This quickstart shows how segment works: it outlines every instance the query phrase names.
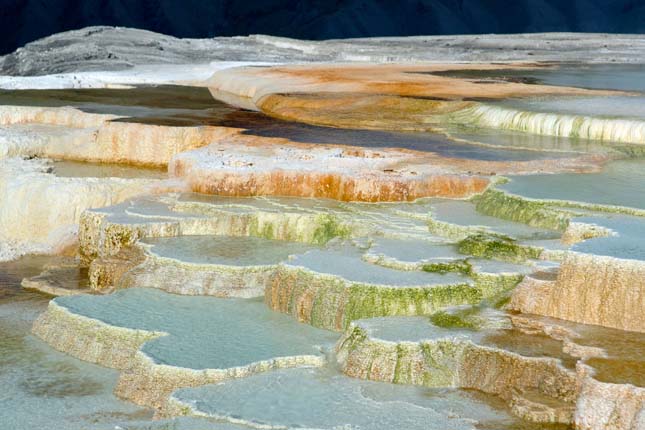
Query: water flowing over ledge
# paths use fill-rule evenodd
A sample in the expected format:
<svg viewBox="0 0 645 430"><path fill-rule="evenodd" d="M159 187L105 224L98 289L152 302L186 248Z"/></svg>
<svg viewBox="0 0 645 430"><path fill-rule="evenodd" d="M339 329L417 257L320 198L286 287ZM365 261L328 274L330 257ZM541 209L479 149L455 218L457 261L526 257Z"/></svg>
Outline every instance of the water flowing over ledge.
<svg viewBox="0 0 645 430"><path fill-rule="evenodd" d="M597 140L613 143L645 144L645 120L595 117L590 116L554 113L534 112L484 104L477 104L451 114L451 120L462 124L499 129L520 131L533 134Z"/></svg>
<svg viewBox="0 0 645 430"><path fill-rule="evenodd" d="M645 258L641 164L615 157L643 157L641 98L610 90L642 91L637 69L596 81L606 69L583 72L592 85L570 80L581 68L566 71L544 64L308 64L236 68L223 64L211 65L216 74L200 87L142 86L117 89L0 91L0 220L1 233L35 240L79 223L79 254L25 276L22 286L58 296L34 324L32 332L55 348L78 358L114 368L115 395L155 409L156 417L192 415L259 427L317 427L379 424L383 428L423 428L453 424L455 428L540 429L572 425L585 430L640 430L643 418L643 270ZM318 43L256 37L215 42L237 43L235 52L259 46L281 54L276 59L313 58L321 48L328 58L382 58L402 41L382 40L386 50L365 41ZM116 84L128 71L109 75L83 74L73 85ZM131 85L139 79L170 79L170 68L162 67L145 78L136 67L123 84ZM70 76L11 80L17 87L31 82L68 84ZM328 48L356 44L371 51L338 55ZM143 166L168 167L170 178L142 173ZM210 65L201 65L180 75L204 76ZM426 38L409 40L412 59ZM329 403L341 404L333 418L325 415ZM89 162L122 163L122 170ZM239 108L213 100L210 92Z"/></svg>

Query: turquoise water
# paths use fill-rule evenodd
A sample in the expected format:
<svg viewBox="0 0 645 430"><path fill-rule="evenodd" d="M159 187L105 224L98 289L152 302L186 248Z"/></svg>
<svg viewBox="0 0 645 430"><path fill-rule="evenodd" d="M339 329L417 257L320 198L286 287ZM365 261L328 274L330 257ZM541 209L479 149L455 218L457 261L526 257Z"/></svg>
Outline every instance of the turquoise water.
<svg viewBox="0 0 645 430"><path fill-rule="evenodd" d="M424 240L401 240L382 238L377 238L369 249L369 253L376 256L385 256L406 263L412 263L430 261L449 261L462 259L465 257L458 253L454 244L444 243L436 243Z"/></svg>
<svg viewBox="0 0 645 430"><path fill-rule="evenodd" d="M193 264L215 264L239 266L264 265L272 265L288 260L290 255L303 253L314 248L314 247L299 243L265 239L252 237L211 236L200 235L196 236L185 236L165 238L152 238L146 239L142 242L151 245L150 253L162 257L170 258Z"/></svg>
<svg viewBox="0 0 645 430"><path fill-rule="evenodd" d="M46 308L49 297L19 288L22 277L36 276L51 259L47 257L25 257L17 261L0 264L0 384L3 388L0 398L0 429L5 430L27 430L44 429L77 430L241 430L249 428L226 423L216 423L202 419L186 417L169 420L152 421L153 411L118 399L112 393L118 377L117 371L81 361L62 353L55 351L43 342L30 334L32 321Z"/></svg>
<svg viewBox="0 0 645 430"><path fill-rule="evenodd" d="M352 282L398 287L424 286L460 284L470 282L465 276L453 273L442 274L411 271L404 271L392 269L368 263L362 259L360 250L348 245L335 248L320 250L313 250L298 256L289 262L289 265L302 267L318 273L334 275Z"/></svg>
<svg viewBox="0 0 645 430"><path fill-rule="evenodd" d="M393 259L398 262L411 264L432 263L447 263L462 260L466 257L462 254L458 253L456 245L451 243L437 243L429 241L419 240L403 240L380 238L376 238L367 252L372 257L383 257ZM493 260L468 258L468 261L476 272L493 273L530 273L532 268L529 266Z"/></svg>
<svg viewBox="0 0 645 430"><path fill-rule="evenodd" d="M357 323L365 329L371 337L393 342L416 342L446 338L461 338L485 346L494 347L513 352L526 357L553 357L561 360L570 368L575 367L575 360L563 351L562 342L543 335L534 334L528 335L512 328L507 316L503 312L485 307L458 307L447 310L447 314L453 314L475 324L472 329L440 327L432 323L429 318L415 317L379 318L361 320Z"/></svg>
<svg viewBox="0 0 645 430"><path fill-rule="evenodd" d="M114 326L164 332L170 335L147 342L141 349L158 363L196 369L225 369L280 357L302 355L321 355L323 350L330 348L337 339L336 334L297 322L289 316L270 311L260 299L222 299L210 297L177 296L154 289L133 288L105 296L90 296L58 297L55 302L75 313L97 319Z"/></svg>
<svg viewBox="0 0 645 430"><path fill-rule="evenodd" d="M645 260L645 218L619 215L606 215L608 216L586 217L576 218L576 221L584 222L599 225L611 229L615 234L611 236L594 238L575 244L571 249L580 252L626 259Z"/></svg>
<svg viewBox="0 0 645 430"><path fill-rule="evenodd" d="M535 199L552 199L591 203L596 204L621 206L645 209L645 160L619 160L612 162L605 166L601 172L584 174L564 174L517 176L510 176L511 181L497 187L511 193Z"/></svg>
<svg viewBox="0 0 645 430"><path fill-rule="evenodd" d="M561 153L562 157L585 153L606 153L618 150L626 150L633 147L628 145L618 148L614 145L607 145L597 141L585 139L534 134L511 130L476 127L464 125L450 125L445 127L445 131L451 138L464 141L468 143L505 148L520 148L529 150ZM636 148L639 152L643 149Z"/></svg>
<svg viewBox="0 0 645 430"><path fill-rule="evenodd" d="M590 65L576 64L571 64L552 69L540 69L532 71L527 75L541 81L542 83L550 85L573 86L592 89L602 89L632 91L645 91L645 66L641 65L622 65L618 66L609 64Z"/></svg>
<svg viewBox="0 0 645 430"><path fill-rule="evenodd" d="M16 262L0 263L0 384L3 388L0 397L0 427L4 430L27 430L51 428L73 430L104 428L114 428L114 423L121 421L151 419L151 412L115 398L111 393L118 377L115 371L85 363L53 350L30 334L32 321L45 309L49 299L42 295L20 289L21 278L39 274L48 259L40 257L25 257Z"/></svg>
<svg viewBox="0 0 645 430"><path fill-rule="evenodd" d="M585 96L581 97L551 97L508 100L496 103L496 105L507 107L524 111L591 116L595 117L635 119L640 120L645 119L645 97L639 96L594 96L592 97Z"/></svg>
<svg viewBox="0 0 645 430"><path fill-rule="evenodd" d="M366 330L370 337L392 342L417 342L425 340L433 340L445 338L460 338L466 340L475 340L481 338L481 334L472 330L458 329L449 329L437 326L431 323L428 317L381 317L359 320L354 323Z"/></svg>
<svg viewBox="0 0 645 430"><path fill-rule="evenodd" d="M464 391L431 389L366 381L348 378L327 369L290 369L268 372L250 377L192 389L183 389L176 392L174 397L190 405L199 412L218 417L226 421L242 421L256 428L361 429L380 430L404 429L408 430L423 429L427 430L436 429L471 430L485 424L499 429L510 428L518 423L502 411Z"/></svg>
<svg viewBox="0 0 645 430"><path fill-rule="evenodd" d="M480 227L490 232L507 235L517 239L546 239L560 237L557 233L552 231L531 227L525 224L505 220L482 214L476 211L474 204L468 201L452 200L434 200L431 207L432 213L432 218L441 221L462 226Z"/></svg>
<svg viewBox="0 0 645 430"><path fill-rule="evenodd" d="M582 64L565 64L560 66L521 70L514 69L490 70L450 70L443 72L433 72L433 74L472 79L504 80L514 82L522 82L530 84L541 84L561 86L571 86L590 89L634 91L645 91L645 65L629 65L623 64L619 65L605 64L592 65Z"/></svg>
<svg viewBox="0 0 645 430"><path fill-rule="evenodd" d="M632 91L645 91L645 66L641 65L622 65L618 66L609 64L590 65L576 64L571 64L552 69L540 69L532 71L527 75L541 81L542 83L550 85L573 86L592 89L602 89Z"/></svg>
<svg viewBox="0 0 645 430"><path fill-rule="evenodd" d="M226 424L219 424L193 418L152 421L153 411L118 399L112 394L118 377L117 371L84 362L54 350L40 340L30 334L32 322L45 310L50 297L20 288L20 281L23 277L36 276L52 259L48 257L34 257L28 256L16 261L0 264L0 383L2 390L0 397L0 429L5 430L25 430L48 429L83 430L243 430L243 427Z"/></svg>

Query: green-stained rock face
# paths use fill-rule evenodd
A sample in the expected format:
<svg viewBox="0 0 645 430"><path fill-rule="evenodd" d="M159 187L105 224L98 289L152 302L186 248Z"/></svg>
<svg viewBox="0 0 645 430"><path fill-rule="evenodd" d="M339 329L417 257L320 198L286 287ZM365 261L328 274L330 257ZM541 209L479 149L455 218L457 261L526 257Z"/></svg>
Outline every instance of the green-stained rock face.
<svg viewBox="0 0 645 430"><path fill-rule="evenodd" d="M531 200L508 194L502 191L489 188L486 192L472 199L478 211L484 214L511 221L523 223L531 226L560 231L564 231L567 227L572 214L562 210L557 210L550 207L547 203Z"/></svg>
<svg viewBox="0 0 645 430"><path fill-rule="evenodd" d="M413 315L423 315L450 305L474 303L481 299L481 293L468 284L459 284L455 285L438 285L431 288L385 288L363 285L351 285L348 302L345 311L345 325L359 319L380 316Z"/></svg>
<svg viewBox="0 0 645 430"><path fill-rule="evenodd" d="M381 216L375 217L371 207L349 204L343 206L336 202L316 199L263 198L216 198L208 199L195 195L180 196L174 195L163 196L134 200L106 208L87 210L81 218L79 232L80 252L84 264L89 265L95 258L115 255L122 247L131 245L139 239L161 237L196 235L250 236L268 239L323 245L334 239L344 239L364 237L370 235L384 235L390 237L405 237L425 234L424 221L416 218L420 215L415 212L407 213L394 207L374 207Z"/></svg>
<svg viewBox="0 0 645 430"><path fill-rule="evenodd" d="M495 301L504 296L514 289L524 278L524 274L518 273L473 273L471 276L475 282L476 287L480 290L483 298Z"/></svg>
<svg viewBox="0 0 645 430"><path fill-rule="evenodd" d="M442 328L475 329L477 329L480 325L476 318L473 318L473 312L469 313L467 312L453 313L449 313L445 311L438 311L429 317L430 321L435 325Z"/></svg>
<svg viewBox="0 0 645 430"><path fill-rule="evenodd" d="M527 352L537 340L500 324L500 314L472 308L449 312L439 312L433 315L431 324L412 317L366 319L353 323L336 346L337 358L342 370L349 376L377 381L431 387L460 387L496 395L510 406L512 412L523 419L534 422L572 424L575 398L579 395L575 372L561 366L555 357L536 357ZM514 340L504 343L498 339L508 337Z"/></svg>
<svg viewBox="0 0 645 430"><path fill-rule="evenodd" d="M458 249L460 253L488 259L497 259L505 261L520 262L532 258L538 258L541 252L541 249L520 245L513 239L500 235L480 233L469 236L458 243Z"/></svg>
<svg viewBox="0 0 645 430"><path fill-rule="evenodd" d="M628 36L544 35L458 39L370 40L312 43L262 36L217 41L214 64L148 67L104 73L94 60L59 76L0 76L0 104L0 261L0 366L0 430L130 428L187 429L452 430L645 430L645 123L645 68L641 63L617 71L610 65L559 64L557 60L605 61L611 51L618 62L644 59L645 43ZM155 57L173 62L173 40L121 29L95 28L36 43L3 60L10 68L49 47L56 53L66 38L97 37L109 44L135 35ZM275 66L230 67L218 60L253 60L252 52L268 51ZM554 63L525 62L529 49L539 58L551 56ZM428 63L440 51L460 63ZM67 90L29 90L33 86L73 86ZM170 79L185 85L170 88L153 83ZM308 58L329 64L291 65ZM113 369L95 381L99 365ZM144 171L143 165L165 167L165 171ZM329 65L342 59L356 64ZM86 85L111 87L87 91ZM60 296L51 302L40 293Z"/></svg>
<svg viewBox="0 0 645 430"><path fill-rule="evenodd" d="M447 262L427 263L422 265L422 270L428 272L435 273L439 273L458 272L467 275L471 274L472 270L472 266L465 260L458 260L451 262Z"/></svg>
<svg viewBox="0 0 645 430"><path fill-rule="evenodd" d="M352 321L364 318L380 316L411 315L427 315L446 306L461 304L475 303L481 300L481 293L469 283L430 284L426 286L403 286L371 285L348 280L338 276L317 273L304 268L284 266L278 270L265 294L266 303L273 310L291 314L300 321L319 327L340 331L345 329Z"/></svg>
<svg viewBox="0 0 645 430"><path fill-rule="evenodd" d="M351 233L351 228L347 225L343 225L335 216L327 214L320 214L316 219L317 226L313 233L312 243L322 245L335 238L341 238L345 239L350 237Z"/></svg>

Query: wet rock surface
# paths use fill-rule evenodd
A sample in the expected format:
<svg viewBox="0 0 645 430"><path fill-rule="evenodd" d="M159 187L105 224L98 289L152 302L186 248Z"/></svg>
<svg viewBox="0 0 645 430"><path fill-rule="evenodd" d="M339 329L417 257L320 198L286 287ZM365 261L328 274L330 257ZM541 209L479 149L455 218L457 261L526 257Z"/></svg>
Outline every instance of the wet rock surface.
<svg viewBox="0 0 645 430"><path fill-rule="evenodd" d="M466 393L449 390L429 390L358 380L339 375L328 369L295 369L274 372L216 386L205 386L200 389L179 391L170 400L168 409L172 412L216 417L225 421L245 424L253 428L264 426L278 426L311 427L325 429L341 425L363 426L376 429L403 426L407 428L441 428L445 425L460 429L474 428L472 420L504 428L517 424L512 417L506 416L484 401L471 397ZM305 397L314 401L320 408L305 407L309 401ZM250 397L251 401L240 401Z"/></svg>
<svg viewBox="0 0 645 430"><path fill-rule="evenodd" d="M25 418L34 407L62 411L74 399L69 418L56 411L51 425L63 428L336 428L341 427L390 428L601 429L640 430L643 424L645 302L643 289L642 118L639 67L496 63L527 58L524 49L542 47L533 60L564 60L606 44L595 60L635 61L642 45L631 36L557 35L493 36L485 43L479 38L461 37L305 42L259 36L232 39L178 40L138 31L102 28L77 31L38 42L0 61L4 73L33 74L37 70L60 75L0 77L0 110L0 261L35 253L56 255L0 264L0 322L8 340L0 345L19 360L0 364L26 375L6 413L18 429L42 427L40 421ZM118 46L119 61L86 51L131 40ZM169 53L163 58L141 50L153 41ZM97 41L97 46L78 47L78 37ZM77 359L115 369L110 375ZM86 412L99 402L106 406L93 415ZM109 392L139 405L117 401Z"/></svg>

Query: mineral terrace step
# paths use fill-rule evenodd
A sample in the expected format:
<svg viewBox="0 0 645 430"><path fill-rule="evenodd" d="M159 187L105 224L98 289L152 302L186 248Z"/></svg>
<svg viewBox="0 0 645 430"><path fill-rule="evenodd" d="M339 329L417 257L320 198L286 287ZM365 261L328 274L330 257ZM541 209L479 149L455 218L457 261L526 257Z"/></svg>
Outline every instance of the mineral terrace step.
<svg viewBox="0 0 645 430"><path fill-rule="evenodd" d="M512 176L510 182L496 186L500 189L513 194L533 199L569 201L600 205L628 207L638 209L645 209L645 201L642 190L645 185L645 163L641 160L619 160L609 163L601 172L584 174L566 174L544 175Z"/></svg>
<svg viewBox="0 0 645 430"><path fill-rule="evenodd" d="M135 286L157 288L173 293L191 295L208 295L222 297L263 297L266 288L271 282L281 263L286 262L293 256L315 248L314 246L296 242L290 242L251 237L211 236L201 235L143 239L139 243L145 250L145 262L128 270L119 281L118 288ZM122 263L128 265L128 261Z"/></svg>
<svg viewBox="0 0 645 430"><path fill-rule="evenodd" d="M24 288L38 291L53 296L62 296L84 294L91 292L88 286L87 270L84 270L77 267L59 267L57 268L50 268L44 271L39 275L32 277L23 279L20 285Z"/></svg>
<svg viewBox="0 0 645 430"><path fill-rule="evenodd" d="M361 428L376 430L395 429L446 429L470 430L477 428L477 424L494 423L503 428L507 425L512 425L514 420L505 413L456 390L442 391L364 381L345 377L325 368L319 369L285 369L193 389L182 389L175 393L168 402L167 414L176 415L193 415L211 417L228 422L245 424L253 428L313 428L318 429Z"/></svg>
<svg viewBox="0 0 645 430"><path fill-rule="evenodd" d="M372 316L417 315L429 314L446 306L477 302L489 291L484 291L465 275L458 273L435 273L419 271L403 271L371 264L363 260L360 249L344 244L323 249L315 249L299 255L281 265L274 279L265 294L266 302L271 309L290 314L301 321L332 330L343 330L354 320Z"/></svg>
<svg viewBox="0 0 645 430"><path fill-rule="evenodd" d="M57 298L50 303L48 310L34 323L33 332L55 348L87 361L123 370L117 392L138 403L156 405L175 389L184 386L193 386L282 367L321 365L325 361L324 350L330 348L336 338L335 334L298 323L287 316L271 312L259 300L178 296L151 289L127 289L107 296L87 295Z"/></svg>
<svg viewBox="0 0 645 430"><path fill-rule="evenodd" d="M562 351L562 343L545 336L526 335L505 327L503 321L487 322L480 329L476 323L477 318L500 319L494 311L477 316L467 315L458 320L445 316L440 319L440 327L432 323L428 319L404 317L361 320L353 323L344 336L337 344L337 358L343 373L357 378L394 383L432 387L457 387L475 389L497 396L513 405L513 393L539 390L542 395L565 407L572 405L578 395L575 370L565 368L562 364L568 358ZM546 415L522 413L522 418L543 422ZM569 414L569 424L573 417Z"/></svg>

